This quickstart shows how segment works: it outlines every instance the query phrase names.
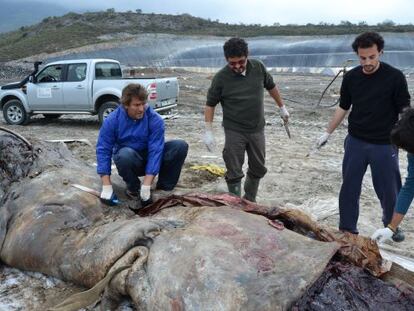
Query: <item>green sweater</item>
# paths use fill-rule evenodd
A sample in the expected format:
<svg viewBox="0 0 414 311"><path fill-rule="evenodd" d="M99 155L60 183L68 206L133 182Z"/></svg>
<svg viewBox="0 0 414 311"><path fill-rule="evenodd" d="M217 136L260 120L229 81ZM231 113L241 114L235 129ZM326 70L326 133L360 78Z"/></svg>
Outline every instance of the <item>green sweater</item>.
<svg viewBox="0 0 414 311"><path fill-rule="evenodd" d="M220 102L223 110L223 128L236 131L253 133L263 129L265 124L264 115L264 88L270 90L274 88L275 84L272 77L267 71L262 62L252 59L248 59L245 76L233 72L229 66L223 67L214 77L208 92L206 105L214 107Z"/></svg>

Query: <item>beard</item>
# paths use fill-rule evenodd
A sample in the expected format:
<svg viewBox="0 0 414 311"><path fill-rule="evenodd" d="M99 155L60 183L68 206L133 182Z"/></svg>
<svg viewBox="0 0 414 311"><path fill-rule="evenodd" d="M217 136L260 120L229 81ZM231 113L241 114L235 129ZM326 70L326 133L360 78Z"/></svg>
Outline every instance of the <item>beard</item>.
<svg viewBox="0 0 414 311"><path fill-rule="evenodd" d="M238 74L239 74L243 73L246 69L246 67L244 66L242 67L240 67L236 69L234 68L232 68L233 72L234 72Z"/></svg>
<svg viewBox="0 0 414 311"><path fill-rule="evenodd" d="M363 67L364 69L364 71L369 72L373 71L375 68L376 67L372 65L368 65Z"/></svg>
<svg viewBox="0 0 414 311"><path fill-rule="evenodd" d="M379 62L375 65L365 65L361 66L363 67L363 72L367 74L371 74L375 72L379 69L380 65L380 62Z"/></svg>

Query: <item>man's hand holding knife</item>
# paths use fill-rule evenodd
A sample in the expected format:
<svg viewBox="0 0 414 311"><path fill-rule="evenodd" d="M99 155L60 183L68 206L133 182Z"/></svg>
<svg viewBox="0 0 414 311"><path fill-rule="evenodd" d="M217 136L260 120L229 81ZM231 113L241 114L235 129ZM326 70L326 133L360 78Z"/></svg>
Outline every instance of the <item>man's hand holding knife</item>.
<svg viewBox="0 0 414 311"><path fill-rule="evenodd" d="M290 140L291 136L290 131L288 126L289 118L290 117L289 113L284 105L279 108L279 114L280 116L283 121L285 130Z"/></svg>

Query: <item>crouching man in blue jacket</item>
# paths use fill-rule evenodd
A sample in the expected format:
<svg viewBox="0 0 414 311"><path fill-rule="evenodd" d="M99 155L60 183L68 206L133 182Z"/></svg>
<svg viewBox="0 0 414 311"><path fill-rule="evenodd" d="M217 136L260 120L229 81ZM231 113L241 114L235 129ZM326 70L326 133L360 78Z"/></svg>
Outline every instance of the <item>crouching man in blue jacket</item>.
<svg viewBox="0 0 414 311"><path fill-rule="evenodd" d="M188 151L188 144L182 140L174 140L165 142L164 137L165 130L163 118L146 103L148 94L143 85L135 84L129 84L122 91L121 105L106 118L100 130L96 148L97 162L97 173L101 176L103 187L102 185L101 199L110 201L114 194L110 178L111 172L111 160L113 159L119 174L126 183L126 193L129 198L136 198L143 207L151 203L151 186L156 175L159 175L156 189L170 191L176 186ZM144 176L142 185L138 176Z"/></svg>

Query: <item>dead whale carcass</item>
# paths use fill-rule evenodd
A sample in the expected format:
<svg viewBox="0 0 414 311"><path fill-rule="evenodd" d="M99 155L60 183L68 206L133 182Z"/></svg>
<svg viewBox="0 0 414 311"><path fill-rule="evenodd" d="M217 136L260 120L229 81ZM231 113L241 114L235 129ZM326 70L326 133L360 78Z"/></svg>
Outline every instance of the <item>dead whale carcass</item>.
<svg viewBox="0 0 414 311"><path fill-rule="evenodd" d="M332 233L317 228L302 217L280 209L263 207L227 196L192 195L172 197L158 202L141 212L154 215L147 217L137 217L125 209L107 209L94 197L70 187L73 182L98 188L99 182L94 169L73 158L64 146L34 142L31 152L25 143L7 134L0 136L0 166L4 195L0 212L0 258L4 263L21 269L41 272L88 287L98 284L111 271L118 272L106 288L102 306L105 310L115 308L121 296L130 296L139 310L283 310L289 308L319 277L337 250L352 262L362 265L374 273L382 273L381 261L374 248L347 237L337 237ZM269 220L278 218L296 230L330 242L320 242L289 230L277 230ZM161 208L177 204L181 207Z"/></svg>

